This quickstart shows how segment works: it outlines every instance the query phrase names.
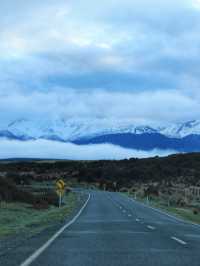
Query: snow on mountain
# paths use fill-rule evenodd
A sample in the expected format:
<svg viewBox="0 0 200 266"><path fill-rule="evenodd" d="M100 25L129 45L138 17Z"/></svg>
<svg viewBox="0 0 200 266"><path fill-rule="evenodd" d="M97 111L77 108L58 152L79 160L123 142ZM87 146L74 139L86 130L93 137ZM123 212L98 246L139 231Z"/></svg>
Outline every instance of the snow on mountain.
<svg viewBox="0 0 200 266"><path fill-rule="evenodd" d="M155 133L158 131L148 126L128 126L127 123L121 123L116 126L115 122L106 121L98 120L88 121L78 120L74 121L65 119L45 120L35 120L19 119L8 124L7 128L1 130L6 130L16 136L20 138L24 138L24 137L36 139L40 138L49 139L55 139L63 141L71 141L79 138L95 136L107 134L120 133L131 133L136 134L151 133Z"/></svg>
<svg viewBox="0 0 200 266"><path fill-rule="evenodd" d="M20 137L26 135L29 137L35 138L36 139L40 138L49 139L56 139L66 141L71 140L78 137L84 132L88 132L89 128L85 125L81 125L77 123L69 122L66 121L62 119L58 119L50 121L51 120L42 120L44 119L38 120L32 120L20 119L22 120L17 120L9 124L7 130L12 133L16 136Z"/></svg>
<svg viewBox="0 0 200 266"><path fill-rule="evenodd" d="M163 135L164 135L168 137L182 138L191 135L200 135L200 121L194 120L193 121L189 121L184 123L174 124L164 128L162 128L158 131Z"/></svg>
<svg viewBox="0 0 200 266"><path fill-rule="evenodd" d="M48 120L42 119L34 119L30 120L26 119L21 119L13 121L5 128L1 128L0 131L1 132L0 137L3 136L8 138L13 136L22 140L33 139L39 139L39 138L63 141L71 141L82 138L92 137L104 135L109 134L120 134L131 133L136 135L145 133L148 134L159 133L165 136L172 138L181 138L185 137L189 135L200 135L200 121L190 121L185 123L179 124L173 124L166 127L152 127L150 126L132 123L130 121L126 122L112 121L98 119L94 120L77 120L57 118L57 119ZM6 132L5 136L3 132Z"/></svg>

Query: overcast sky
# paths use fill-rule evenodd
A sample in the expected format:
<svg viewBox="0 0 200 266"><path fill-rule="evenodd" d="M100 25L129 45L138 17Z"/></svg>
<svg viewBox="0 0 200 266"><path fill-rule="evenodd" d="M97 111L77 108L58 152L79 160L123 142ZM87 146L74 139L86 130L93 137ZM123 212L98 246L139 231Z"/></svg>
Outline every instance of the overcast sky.
<svg viewBox="0 0 200 266"><path fill-rule="evenodd" d="M89 0L39 0L30 1L24 0L2 0L0 4L0 116L1 125L17 118L48 117L62 116L72 119L97 119L141 121L145 123L163 123L180 122L200 118L200 0L169 0L165 1L151 0L103 0L99 1Z"/></svg>

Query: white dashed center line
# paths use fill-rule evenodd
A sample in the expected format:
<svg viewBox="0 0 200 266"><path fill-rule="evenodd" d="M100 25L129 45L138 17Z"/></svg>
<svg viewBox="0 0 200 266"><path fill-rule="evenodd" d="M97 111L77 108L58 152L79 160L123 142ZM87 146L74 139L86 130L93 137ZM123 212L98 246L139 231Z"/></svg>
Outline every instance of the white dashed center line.
<svg viewBox="0 0 200 266"><path fill-rule="evenodd" d="M184 241L180 239L175 237L171 237L171 239L172 239L179 243L180 244L185 245L188 244Z"/></svg>
<svg viewBox="0 0 200 266"><path fill-rule="evenodd" d="M147 228L151 230L155 230L155 227L148 225Z"/></svg>
<svg viewBox="0 0 200 266"><path fill-rule="evenodd" d="M131 217L133 215L129 214L128 213L128 217Z"/></svg>

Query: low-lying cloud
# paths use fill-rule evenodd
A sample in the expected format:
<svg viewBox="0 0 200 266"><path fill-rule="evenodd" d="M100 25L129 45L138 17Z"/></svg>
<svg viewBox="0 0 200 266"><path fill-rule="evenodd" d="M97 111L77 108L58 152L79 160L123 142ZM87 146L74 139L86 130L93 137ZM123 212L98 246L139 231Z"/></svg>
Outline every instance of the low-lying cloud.
<svg viewBox="0 0 200 266"><path fill-rule="evenodd" d="M14 140L0 139L0 159L13 158L26 158L61 159L84 160L112 159L116 159L135 158L142 158L158 156L166 156L176 152L171 150L161 150L155 149L151 151L146 151L127 149L117 146L109 144L85 145L81 146L70 143L62 143L54 141L43 140L29 141L23 142Z"/></svg>

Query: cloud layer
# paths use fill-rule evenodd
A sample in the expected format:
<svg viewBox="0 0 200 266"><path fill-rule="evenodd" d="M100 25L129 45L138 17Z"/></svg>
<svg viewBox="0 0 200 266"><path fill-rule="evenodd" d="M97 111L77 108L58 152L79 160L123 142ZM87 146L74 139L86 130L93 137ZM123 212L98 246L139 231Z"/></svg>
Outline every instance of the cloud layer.
<svg viewBox="0 0 200 266"><path fill-rule="evenodd" d="M166 156L170 154L175 153L175 151L166 150L164 151L155 149L149 152L142 151L136 150L126 149L116 146L108 144L90 145L80 146L69 143L62 143L54 141L42 140L21 142L19 141L12 141L4 139L0 139L0 159L11 158L25 158L62 159L84 160L113 159L120 159L131 158L135 157L140 158L151 157L159 155L160 156Z"/></svg>
<svg viewBox="0 0 200 266"><path fill-rule="evenodd" d="M135 123L152 125L163 124L185 120L198 119L200 116L200 103L198 98L194 98L179 91L174 90L134 92L129 91L125 92L119 91L116 92L103 90L93 91L80 91L68 89L67 92L63 89L58 89L49 92L33 91L30 93L23 92L3 93L0 96L0 125L2 126L13 120L20 118L25 118L56 119L61 117L75 122L80 120L84 122L90 120L90 124L94 121L98 120L104 122L111 123L116 126L124 123L130 125Z"/></svg>

